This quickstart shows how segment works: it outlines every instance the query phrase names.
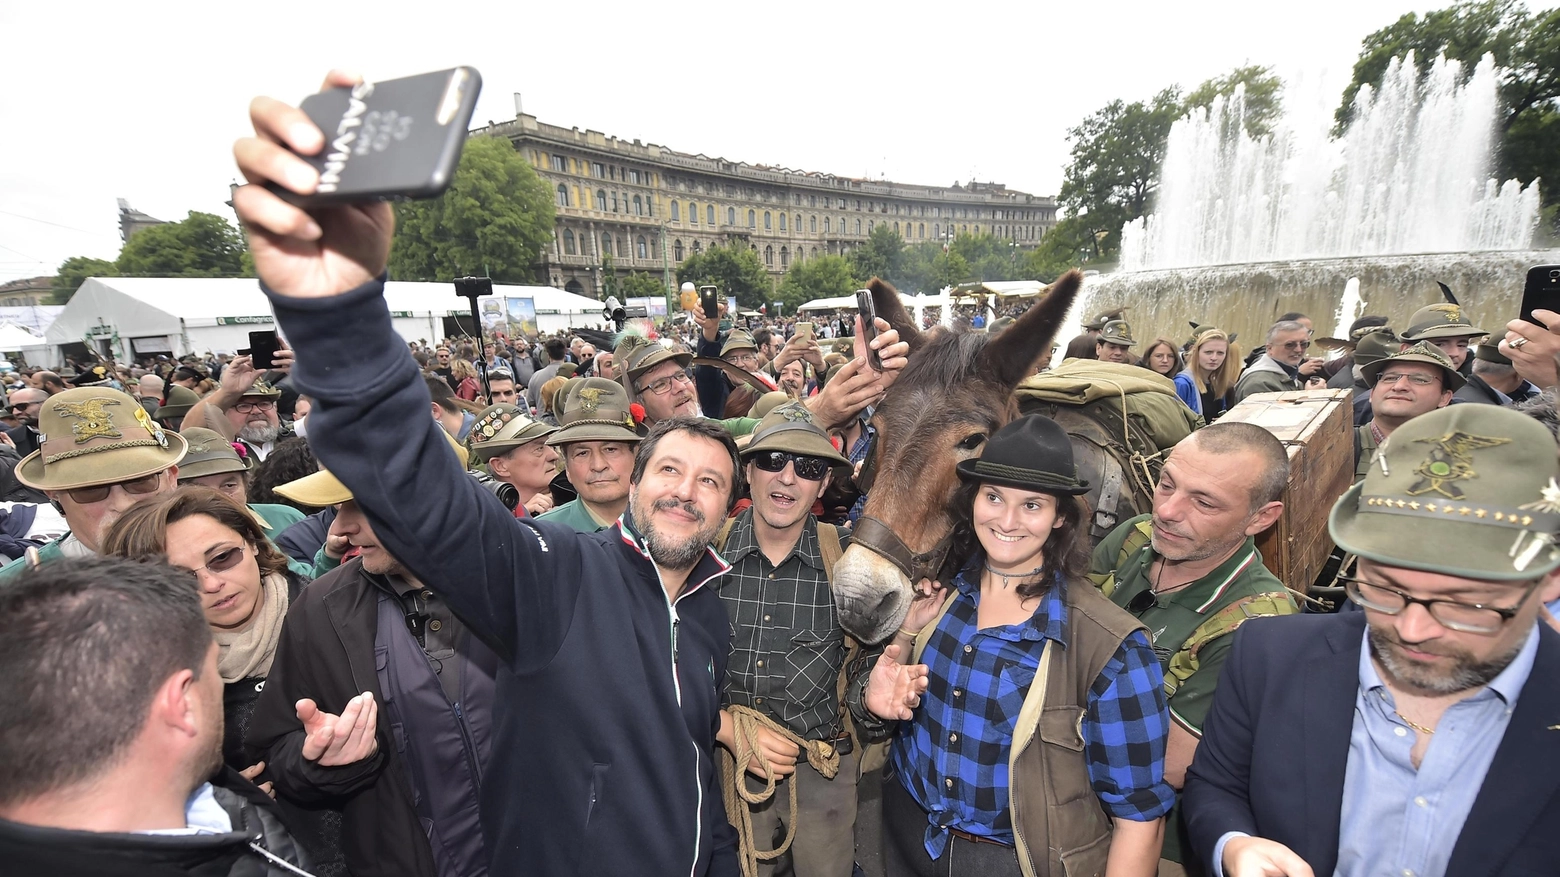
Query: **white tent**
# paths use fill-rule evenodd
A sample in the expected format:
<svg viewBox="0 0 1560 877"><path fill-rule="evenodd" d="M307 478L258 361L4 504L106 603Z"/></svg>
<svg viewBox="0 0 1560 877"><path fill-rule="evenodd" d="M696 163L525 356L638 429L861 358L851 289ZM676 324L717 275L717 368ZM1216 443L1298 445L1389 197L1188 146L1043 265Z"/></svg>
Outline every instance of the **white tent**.
<svg viewBox="0 0 1560 877"><path fill-rule="evenodd" d="M44 343L43 339L22 328L10 323L0 323L0 352L7 353L19 352L29 348L38 346Z"/></svg>
<svg viewBox="0 0 1560 877"><path fill-rule="evenodd" d="M110 350L122 362L158 353L181 355L186 353L229 352L248 345L248 332L275 329L269 301L255 279L219 278L115 278L91 278L79 288L45 334L49 345L89 342L101 353ZM444 318L471 315L468 300L457 296L451 283L387 282L384 296L392 313L392 326L403 338L435 340L450 334ZM532 298L539 331L548 332L575 327L605 327L601 302L551 287L494 285L494 297Z"/></svg>
<svg viewBox="0 0 1560 877"><path fill-rule="evenodd" d="M855 295L813 300L798 306L797 311L855 310L857 306ZM915 305L915 297L901 292L899 296L902 303L907 309Z"/></svg>

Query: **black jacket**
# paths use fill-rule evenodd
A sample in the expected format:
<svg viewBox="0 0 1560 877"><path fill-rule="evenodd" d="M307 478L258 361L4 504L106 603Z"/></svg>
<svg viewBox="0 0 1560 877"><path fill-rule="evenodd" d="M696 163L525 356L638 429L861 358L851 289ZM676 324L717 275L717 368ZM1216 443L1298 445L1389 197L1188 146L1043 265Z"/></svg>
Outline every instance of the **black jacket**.
<svg viewBox="0 0 1560 877"><path fill-rule="evenodd" d="M1186 782L1181 803L1192 842L1206 864L1223 833L1241 831L1283 843L1308 863L1317 875L1332 875L1337 865L1343 793L1359 684L1359 666L1365 621L1363 612L1254 619L1237 631ZM1484 780L1458 836L1446 875L1554 875L1560 856L1560 734L1554 730L1560 719L1560 635L1540 621L1537 656Z"/></svg>
<svg viewBox="0 0 1560 877"><path fill-rule="evenodd" d="M250 763L264 759L278 796L306 807L333 807L342 810L340 846L346 862L355 877L415 877L436 874L432 853L413 806L412 787L398 756L383 711L377 728L378 752L362 762L338 767L322 767L301 757L304 734L295 712L295 701L308 696L323 711L338 715L351 698L367 690L383 703L375 662L378 591L362 570L362 559L354 559L316 580L290 605L275 659L250 719L245 743Z"/></svg>
<svg viewBox="0 0 1560 877"><path fill-rule="evenodd" d="M234 831L224 835L149 835L87 832L43 828L0 820L0 871L9 877L273 877L296 877L297 873L275 864L251 847L251 843L307 871L311 863L301 859L270 798L232 769L225 766L212 780L216 797L233 821Z"/></svg>
<svg viewBox="0 0 1560 877"><path fill-rule="evenodd" d="M301 300L272 297L278 321L299 354L293 380L319 404L310 416L310 440L322 463L350 489L383 545L440 595L499 655L494 737L482 791L482 819L495 875L736 875L735 835L724 815L713 751L730 642L728 614L708 582L727 568L712 551L706 551L676 602L671 601L631 524L588 535L548 522L517 518L462 470L441 428L428 417L429 395L405 346L393 332L379 281L333 298Z"/></svg>
<svg viewBox="0 0 1560 877"><path fill-rule="evenodd" d="M24 424L6 430L21 457L25 458L26 456L39 449L38 435L30 428Z"/></svg>

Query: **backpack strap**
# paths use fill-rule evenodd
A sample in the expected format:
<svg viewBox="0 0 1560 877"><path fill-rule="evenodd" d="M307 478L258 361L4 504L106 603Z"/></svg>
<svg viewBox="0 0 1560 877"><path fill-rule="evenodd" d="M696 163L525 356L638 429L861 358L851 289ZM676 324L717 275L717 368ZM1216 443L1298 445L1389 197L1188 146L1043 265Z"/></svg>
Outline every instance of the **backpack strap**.
<svg viewBox="0 0 1560 877"><path fill-rule="evenodd" d="M1116 574L1124 565L1144 547L1151 543L1152 533L1152 520L1145 519L1135 524L1123 541L1113 569L1105 573L1090 573L1087 577L1097 585L1105 596L1109 597L1114 591L1117 585Z"/></svg>
<svg viewBox="0 0 1560 877"><path fill-rule="evenodd" d="M728 517L722 524L713 541L712 546L718 554L724 550L736 520L734 517Z"/></svg>
<svg viewBox="0 0 1560 877"><path fill-rule="evenodd" d="M1251 618L1284 616L1298 613L1298 608L1287 592L1270 592L1248 596L1234 602L1220 610L1200 624L1171 657L1164 675L1164 689L1167 699L1200 668L1200 651L1210 642L1231 634Z"/></svg>
<svg viewBox="0 0 1560 877"><path fill-rule="evenodd" d="M843 550L838 528L834 525L820 522L817 525L817 535L820 553L827 577L832 584L832 571L842 556Z"/></svg>
<svg viewBox="0 0 1560 877"><path fill-rule="evenodd" d="M950 586L948 595L937 615L919 632L915 639L910 664L916 664L920 663L932 633L949 610L952 604L958 595L958 591Z"/></svg>

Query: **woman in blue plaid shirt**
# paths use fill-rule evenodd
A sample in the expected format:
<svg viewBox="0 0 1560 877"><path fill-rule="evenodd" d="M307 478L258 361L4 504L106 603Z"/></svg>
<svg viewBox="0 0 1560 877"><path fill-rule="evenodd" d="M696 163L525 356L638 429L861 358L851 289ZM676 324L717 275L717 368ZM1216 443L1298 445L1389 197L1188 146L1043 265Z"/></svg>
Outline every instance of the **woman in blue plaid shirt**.
<svg viewBox="0 0 1560 877"><path fill-rule="evenodd" d="M1165 816L1175 798L1163 775L1168 719L1159 663L1141 624L1108 601L1081 576L1080 523L1085 483L1078 481L1068 438L1055 421L1033 414L1001 428L989 441L981 458L961 462L956 543L968 559L943 600L940 585L917 601L896 640L902 655L917 645L931 683L913 717L897 729L883 793L885 859L889 875L1036 875L1059 874L1155 875Z"/></svg>

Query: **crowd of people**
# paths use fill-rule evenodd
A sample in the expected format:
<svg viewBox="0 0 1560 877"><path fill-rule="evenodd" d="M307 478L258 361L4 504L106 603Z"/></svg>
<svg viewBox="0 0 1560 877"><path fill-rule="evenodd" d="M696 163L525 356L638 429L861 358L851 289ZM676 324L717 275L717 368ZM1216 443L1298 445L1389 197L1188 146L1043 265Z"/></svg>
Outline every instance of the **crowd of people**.
<svg viewBox="0 0 1560 877"><path fill-rule="evenodd" d="M1087 483L1065 428L1042 414L999 419L959 443L946 580L912 581L914 597L883 642L858 641L842 628L832 586L843 554L879 520L862 518L874 443L887 440L874 408L903 380L925 336L883 320L741 322L697 309L671 328L406 343L394 333L382 291L394 217L387 203L301 209L260 183L308 193L320 134L297 109L262 99L251 108L256 132L234 148L247 184L234 193L260 280L289 344L263 373L248 355L16 374L9 388L0 629L0 858L17 875L853 875L862 783L881 783L881 853L887 875L1529 875L1555 871L1560 813L1560 624L1560 457L1554 436L1560 313L1481 329L1454 303L1358 320L1345 339L1317 339L1304 314L1280 315L1249 359L1217 325L1195 323L1188 339L1138 339L1122 308L1098 315L1056 357L1151 371L1200 427L1164 452L1150 510L1091 540ZM1352 390L1356 475L1326 524L1345 561L1346 604L1327 612L1268 569L1255 541L1285 513L1291 457L1267 429L1221 417L1251 394L1321 387ZM970 349L1043 330L1041 311L1015 307L947 349Z"/></svg>

